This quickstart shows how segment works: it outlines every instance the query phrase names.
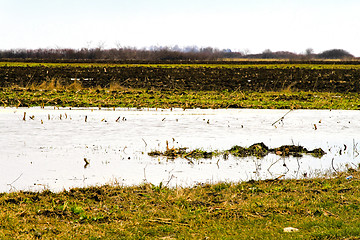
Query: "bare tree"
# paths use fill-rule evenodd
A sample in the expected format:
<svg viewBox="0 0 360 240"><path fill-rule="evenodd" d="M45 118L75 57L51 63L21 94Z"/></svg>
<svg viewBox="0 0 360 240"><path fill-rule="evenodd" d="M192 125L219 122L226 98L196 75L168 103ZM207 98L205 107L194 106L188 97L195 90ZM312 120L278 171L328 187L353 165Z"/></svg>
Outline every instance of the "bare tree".
<svg viewBox="0 0 360 240"><path fill-rule="evenodd" d="M307 48L305 51L305 54L308 56L312 55L314 52L315 51L311 48Z"/></svg>

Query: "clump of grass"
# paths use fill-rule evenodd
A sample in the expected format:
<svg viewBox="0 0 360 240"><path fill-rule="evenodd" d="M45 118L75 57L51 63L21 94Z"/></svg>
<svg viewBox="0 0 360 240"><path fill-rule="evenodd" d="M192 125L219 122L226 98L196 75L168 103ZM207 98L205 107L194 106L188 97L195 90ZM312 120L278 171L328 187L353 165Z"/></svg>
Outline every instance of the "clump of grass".
<svg viewBox="0 0 360 240"><path fill-rule="evenodd" d="M227 151L228 152L233 155L238 157L242 157L255 156L260 158L266 156L269 152L269 148L263 143L256 143L247 148L245 147L238 146L234 146Z"/></svg>
<svg viewBox="0 0 360 240"><path fill-rule="evenodd" d="M168 141L166 141L166 150L163 152L157 151L157 150L149 152L148 155L153 157L162 156L172 159L179 158L191 158L195 159L206 158L211 158L216 155L216 152L208 152L200 149L196 149L191 151L187 151L188 148L174 148L176 147L169 148L168 143Z"/></svg>
<svg viewBox="0 0 360 240"><path fill-rule="evenodd" d="M327 153L320 148L317 148L313 150L308 150L302 146L288 145L284 145L277 148L271 149L261 142L252 145L248 147L234 146L228 150L222 151L212 151L208 152L200 149L196 149L191 151L187 151L187 148L169 148L167 143L166 151L162 152L157 150L149 152L148 155L154 157L158 156L162 156L173 159L176 158L192 158L196 159L203 158L211 158L214 156L223 155L224 157L229 154L238 157L246 157L253 156L258 158L262 158L271 153L285 157L291 156L298 157L302 157L302 154L310 154L316 157L320 158Z"/></svg>
<svg viewBox="0 0 360 240"><path fill-rule="evenodd" d="M33 90L37 90L35 89L44 90L53 90L57 88L58 87L58 83L57 83L56 79L52 79L49 81L45 81L38 85L39 86L34 86L33 84L32 89Z"/></svg>
<svg viewBox="0 0 360 240"><path fill-rule="evenodd" d="M109 91L113 92L113 91L117 92L115 91L129 91L130 89L120 85L118 82L114 81L113 80L110 84L108 90L109 88Z"/></svg>
<svg viewBox="0 0 360 240"><path fill-rule="evenodd" d="M77 80L74 81L69 85L64 88L68 91L76 91L76 92L80 91L84 89L81 82Z"/></svg>
<svg viewBox="0 0 360 240"><path fill-rule="evenodd" d="M165 156L169 158L172 158L183 157L187 154L186 149L187 148L170 148L172 149L167 149L167 150L163 152L157 151L156 150L148 153L149 156Z"/></svg>

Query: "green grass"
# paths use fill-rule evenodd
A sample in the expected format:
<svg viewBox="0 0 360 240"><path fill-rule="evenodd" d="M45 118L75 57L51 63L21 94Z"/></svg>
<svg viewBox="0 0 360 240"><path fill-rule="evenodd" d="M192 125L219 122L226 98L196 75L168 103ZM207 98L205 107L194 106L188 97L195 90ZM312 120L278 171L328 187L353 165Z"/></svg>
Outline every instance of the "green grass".
<svg viewBox="0 0 360 240"><path fill-rule="evenodd" d="M65 88L50 90L35 88L27 88L13 87L11 88L0 88L0 106L24 107L37 106L57 106L80 107L119 107L142 108L214 108L236 108L269 109L339 109L356 110L360 109L360 93L335 93L313 92L294 92L290 91L272 92L260 92L222 91L168 91L133 89L112 90L106 89L79 89Z"/></svg>
<svg viewBox="0 0 360 240"><path fill-rule="evenodd" d="M360 234L359 211L360 197L359 172L353 168L350 172L338 174L330 178L323 178L294 180L252 181L235 184L223 183L186 188L171 188L147 184L132 187L106 186L75 189L58 193L47 191L38 193L30 192L15 192L0 195L0 239L28 239L32 238L57 239L79 238L84 239L247 239L355 239ZM286 227L299 228L298 232L286 233L282 230ZM350 173L355 177L351 180L345 180Z"/></svg>

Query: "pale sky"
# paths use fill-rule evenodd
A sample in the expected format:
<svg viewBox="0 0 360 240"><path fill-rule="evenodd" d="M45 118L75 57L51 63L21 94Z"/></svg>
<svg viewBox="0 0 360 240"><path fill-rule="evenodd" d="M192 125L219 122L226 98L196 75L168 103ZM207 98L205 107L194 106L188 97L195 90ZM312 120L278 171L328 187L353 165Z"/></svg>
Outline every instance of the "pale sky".
<svg viewBox="0 0 360 240"><path fill-rule="evenodd" d="M313 48L316 53L335 48L344 49L356 56L360 56L360 0L221 0L77 0L0 0L0 49L35 48L75 48L104 46L106 48L112 48L118 46L140 48L154 46L185 46L212 47L221 49L228 48L243 51L247 49L252 53L259 53L267 49L274 51L291 51L297 53L302 53L308 48Z"/></svg>

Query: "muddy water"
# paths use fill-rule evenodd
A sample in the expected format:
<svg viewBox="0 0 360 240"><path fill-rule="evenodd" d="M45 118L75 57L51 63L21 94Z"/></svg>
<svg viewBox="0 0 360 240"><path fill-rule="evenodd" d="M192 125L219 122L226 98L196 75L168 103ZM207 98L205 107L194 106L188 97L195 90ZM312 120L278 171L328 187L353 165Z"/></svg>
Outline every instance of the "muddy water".
<svg viewBox="0 0 360 240"><path fill-rule="evenodd" d="M115 109L100 109L6 108L0 110L0 192L19 190L34 190L49 189L55 191L77 187L115 183L126 185L140 184L146 182L171 186L189 186L208 182L229 181L235 182L256 179L276 178L282 175L287 178L311 177L316 175L343 169L347 166L356 167L360 161L360 111L295 110L288 113L288 110L252 110L244 109L196 110ZM200 148L206 150L225 150L235 145L246 146L261 142L272 148L292 144L304 146L309 149L322 148L327 154L320 159L305 155L301 158L290 157L284 158L271 154L260 160L254 157L244 158L230 157L226 159L221 156L210 159L195 160L193 165L185 159L169 160L165 158L153 158L146 154L153 150L165 150L167 140L170 147L187 147L191 149ZM275 122L287 113L283 120Z"/></svg>

